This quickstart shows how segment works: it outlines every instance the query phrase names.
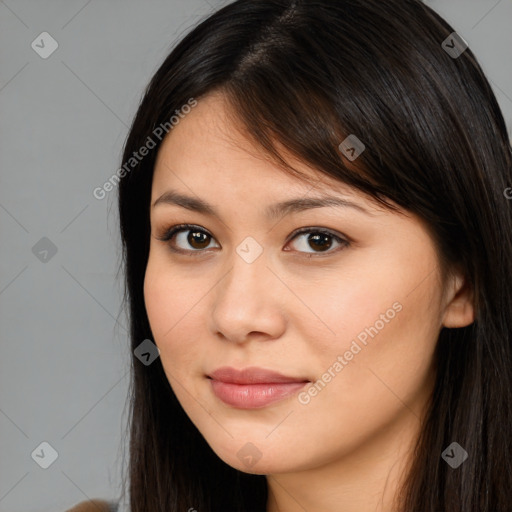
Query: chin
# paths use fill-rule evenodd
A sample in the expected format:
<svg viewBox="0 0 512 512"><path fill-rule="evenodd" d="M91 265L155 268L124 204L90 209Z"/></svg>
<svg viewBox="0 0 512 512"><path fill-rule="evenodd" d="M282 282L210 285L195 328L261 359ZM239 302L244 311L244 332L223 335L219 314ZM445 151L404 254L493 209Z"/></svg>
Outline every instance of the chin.
<svg viewBox="0 0 512 512"><path fill-rule="evenodd" d="M290 472L297 468L295 463L289 459L289 450L281 444L279 452L269 443L264 441L248 442L230 440L227 446L210 445L218 457L228 465L244 473L259 475L283 473ZM299 466L301 461L295 461Z"/></svg>

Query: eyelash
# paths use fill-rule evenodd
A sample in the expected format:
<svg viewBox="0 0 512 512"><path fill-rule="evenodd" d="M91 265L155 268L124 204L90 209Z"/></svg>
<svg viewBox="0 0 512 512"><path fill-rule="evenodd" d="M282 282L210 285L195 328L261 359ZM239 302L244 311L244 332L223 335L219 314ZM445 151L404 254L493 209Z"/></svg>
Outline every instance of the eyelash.
<svg viewBox="0 0 512 512"><path fill-rule="evenodd" d="M213 239L215 238L205 230L196 225L188 224L180 224L171 227L165 230L162 236L156 238L161 241L168 243L169 247L172 252L194 256L203 255L206 249L187 250L183 249L178 249L174 247L170 243L178 232L184 232L193 230L205 234ZM344 249L350 245L348 237L342 238L331 231L324 228L305 227L294 231L287 243L293 240L300 235L305 233L322 234L330 236L342 246L332 250L328 249L327 251L310 252L297 251L302 254L306 254L308 258L314 257L320 257L338 252Z"/></svg>

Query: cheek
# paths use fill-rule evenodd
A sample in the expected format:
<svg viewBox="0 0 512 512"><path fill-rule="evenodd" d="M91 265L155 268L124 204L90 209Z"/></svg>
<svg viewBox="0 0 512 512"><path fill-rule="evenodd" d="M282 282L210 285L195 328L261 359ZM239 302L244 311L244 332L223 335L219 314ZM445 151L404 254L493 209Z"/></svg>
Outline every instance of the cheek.
<svg viewBox="0 0 512 512"><path fill-rule="evenodd" d="M144 282L144 300L147 313L152 332L156 339L155 341L161 340L172 327L174 317L177 313L177 310L180 306L180 302L177 298L175 292L176 288L170 273L163 268L154 258L150 257L146 270Z"/></svg>
<svg viewBox="0 0 512 512"><path fill-rule="evenodd" d="M160 356L164 369L171 381L173 376L178 378L180 374L186 375L189 369L198 363L200 352L200 340L205 338L198 332L198 326L203 325L197 317L198 305L205 292L203 287L195 285L164 263L157 255L154 259L150 256L145 274L144 287L144 299L149 322L155 343L160 351Z"/></svg>
<svg viewBox="0 0 512 512"><path fill-rule="evenodd" d="M389 275L374 280L372 288L362 284L349 295L340 293L336 306L339 310L338 317L331 313L330 321L338 330L330 345L323 340L318 342L318 354L322 353L319 366L320 372L316 377L320 379L311 401L312 409L319 411L329 410L331 403L339 404L342 418L351 417L368 425L389 420L407 404L419 416L422 404L431 383L433 367L433 357L440 329L440 300L439 291L433 279L411 292L414 287L409 284L418 281L415 276L398 282Z"/></svg>
<svg viewBox="0 0 512 512"><path fill-rule="evenodd" d="M406 396L411 396L420 389L430 375L433 356L441 325L441 288L436 272L429 273L431 268L435 268L435 254L423 254L423 258L398 258L390 250L390 257L380 254L378 259L366 263L361 259L346 271L335 284L314 289L316 293L307 295L309 305L323 322L315 322L321 328L316 331L305 322L301 324L303 331L315 343L310 345L309 356L317 372L316 378L334 383L324 386L331 388L331 392L319 392L326 400L332 391L338 400L346 405L352 404L355 412L359 403L374 403L378 408L380 398L376 392L379 388L385 394L392 396L393 391L403 390Z"/></svg>
<svg viewBox="0 0 512 512"><path fill-rule="evenodd" d="M158 258L150 256L145 274L144 287L144 300L150 326L157 345L164 354L170 343L175 337L175 333L182 319L186 316L188 302L185 288L175 274L158 261Z"/></svg>
<svg viewBox="0 0 512 512"><path fill-rule="evenodd" d="M297 283L293 286L294 291L310 311L304 310L304 315L293 315L294 322L299 324L303 335L298 338L309 340L310 348L320 355L324 364L330 359L350 349L353 340L358 339L363 343L367 339L371 339L367 331L377 323L377 331L389 331L389 326L401 313L400 299L402 294L399 284L390 282L390 273L384 273L349 270L340 273L335 279L318 279L313 286L310 280ZM380 319L383 314L384 320Z"/></svg>

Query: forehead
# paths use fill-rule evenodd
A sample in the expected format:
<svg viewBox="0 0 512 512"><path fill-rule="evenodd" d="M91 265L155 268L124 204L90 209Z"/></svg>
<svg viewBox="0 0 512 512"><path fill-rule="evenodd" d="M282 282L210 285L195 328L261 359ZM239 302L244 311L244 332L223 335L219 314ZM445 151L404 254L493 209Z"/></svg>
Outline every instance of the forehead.
<svg viewBox="0 0 512 512"><path fill-rule="evenodd" d="M256 191L262 188L267 190L267 195L284 194L288 191L296 193L326 192L355 195L362 195L357 190L313 168L299 160L280 144L276 144L287 162L302 175L295 176L284 170L260 147L244 134L244 128L237 120L223 95L219 93L214 93L199 100L197 105L169 132L159 149L153 177L153 197L171 185L175 185L181 189L199 187L206 192L221 188L229 188L235 191L241 188Z"/></svg>

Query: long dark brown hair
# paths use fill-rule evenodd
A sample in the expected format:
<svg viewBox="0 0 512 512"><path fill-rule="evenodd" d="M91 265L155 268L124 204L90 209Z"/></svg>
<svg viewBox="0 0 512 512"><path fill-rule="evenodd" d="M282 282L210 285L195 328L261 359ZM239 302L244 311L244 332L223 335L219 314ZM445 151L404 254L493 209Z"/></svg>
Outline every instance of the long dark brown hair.
<svg viewBox="0 0 512 512"><path fill-rule="evenodd" d="M442 44L455 30L420 0L238 0L220 9L197 26L174 47L148 85L126 141L122 163L126 163L152 137L156 147L125 171L119 185L119 210L123 252L123 270L126 280L125 299L129 305L132 352L144 339L153 339L143 299L143 282L148 257L150 233L149 210L153 170L160 141L153 133L193 98L197 100L214 91L223 92L246 135L258 143L275 161L293 173L279 148L283 147L299 160L387 205L389 200L420 216L431 230L443 264L454 265L463 270L473 291L476 319L469 327L441 330L436 349L436 383L405 483L398 491L400 512L506 512L512 508L512 349L510 331L512 324L512 205L504 196L504 190L511 186L512 152L503 117L493 92L470 48L455 57ZM267 496L266 476L242 473L218 459L179 404L164 373L160 359L147 367L133 356L130 393L129 498L132 512L218 511L265 512ZM355 134L367 148L351 165L337 147L350 134ZM454 470L440 456L454 440L470 455L463 464Z"/></svg>

